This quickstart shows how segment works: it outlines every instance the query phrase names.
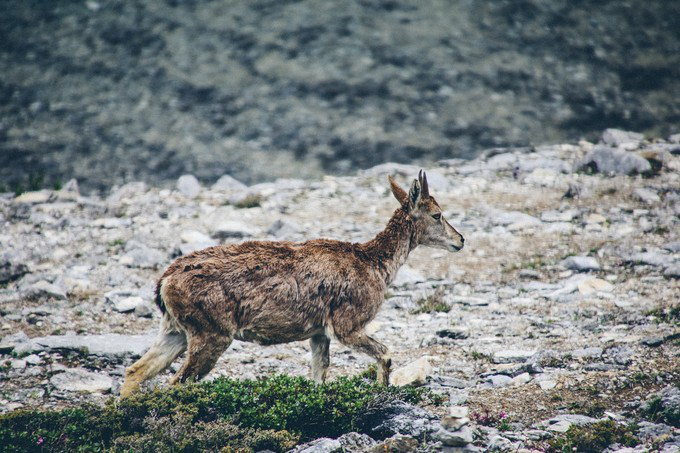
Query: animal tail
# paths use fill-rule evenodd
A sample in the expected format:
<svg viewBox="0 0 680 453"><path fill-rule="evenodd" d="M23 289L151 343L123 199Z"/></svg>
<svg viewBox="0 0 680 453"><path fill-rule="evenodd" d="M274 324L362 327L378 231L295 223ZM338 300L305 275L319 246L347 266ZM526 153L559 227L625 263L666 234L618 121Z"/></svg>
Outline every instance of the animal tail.
<svg viewBox="0 0 680 453"><path fill-rule="evenodd" d="M165 314L167 310L167 309L161 295L161 288L163 279L160 279L157 284L156 286L155 293L155 302L159 309L160 309L161 313Z"/></svg>

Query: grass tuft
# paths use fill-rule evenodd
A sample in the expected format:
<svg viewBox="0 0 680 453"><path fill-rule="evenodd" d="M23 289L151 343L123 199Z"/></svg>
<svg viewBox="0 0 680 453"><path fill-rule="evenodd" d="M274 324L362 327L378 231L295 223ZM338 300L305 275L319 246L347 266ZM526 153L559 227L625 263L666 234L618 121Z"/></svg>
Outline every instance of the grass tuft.
<svg viewBox="0 0 680 453"><path fill-rule="evenodd" d="M433 294L421 299L416 302L417 308L411 314L429 313L436 312L442 312L446 313L450 311L451 307L444 299L444 287L438 287Z"/></svg>

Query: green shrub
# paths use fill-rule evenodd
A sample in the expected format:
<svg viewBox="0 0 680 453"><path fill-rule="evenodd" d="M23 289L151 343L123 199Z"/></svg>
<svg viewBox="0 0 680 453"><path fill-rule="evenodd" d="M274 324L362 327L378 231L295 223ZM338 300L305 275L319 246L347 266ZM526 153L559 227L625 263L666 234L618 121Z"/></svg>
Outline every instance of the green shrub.
<svg viewBox="0 0 680 453"><path fill-rule="evenodd" d="M642 416L654 422L660 422L668 424L680 429L680 408L664 407L661 397L655 397L644 405L641 410Z"/></svg>
<svg viewBox="0 0 680 453"><path fill-rule="evenodd" d="M412 403L440 403L441 399L423 389L408 387L386 387L359 376L351 378L343 377L319 386L306 378L281 375L264 379L240 381L221 377L210 382L193 383L136 394L123 400L111 398L104 407L90 406L54 411L19 411L0 416L0 444L4 451L99 451L111 449L115 451L216 451L226 447L234 451L266 449L284 451L296 443L325 436L334 437L361 428L357 423L363 411L375 401L398 399ZM168 450L159 450L160 446L168 444Z"/></svg>
<svg viewBox="0 0 680 453"><path fill-rule="evenodd" d="M571 426L564 435L551 440L549 444L554 451L563 452L570 452L574 451L583 452L598 452L602 451L612 444L617 443L630 447L636 446L640 443L639 439L631 432L635 431L634 427L628 427L617 424L613 421L607 420L584 426Z"/></svg>
<svg viewBox="0 0 680 453"><path fill-rule="evenodd" d="M210 451L258 451L262 450L285 451L291 449L298 442L298 437L285 431L263 430L257 430L249 428L242 428L228 421L222 420L211 422L200 422L193 424L189 415L178 414L173 416L159 418L149 417L144 421L145 429L143 433L119 437L114 440L112 452L123 452L132 451L140 453L146 453Z"/></svg>

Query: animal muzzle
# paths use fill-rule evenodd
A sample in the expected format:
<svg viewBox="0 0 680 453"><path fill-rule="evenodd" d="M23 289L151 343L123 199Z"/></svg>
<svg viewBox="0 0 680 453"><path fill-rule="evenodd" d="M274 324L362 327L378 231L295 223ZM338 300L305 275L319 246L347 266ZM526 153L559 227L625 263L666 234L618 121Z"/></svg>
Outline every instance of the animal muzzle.
<svg viewBox="0 0 680 453"><path fill-rule="evenodd" d="M464 246L465 239L460 233L447 222L446 225L446 231L452 251L460 251Z"/></svg>

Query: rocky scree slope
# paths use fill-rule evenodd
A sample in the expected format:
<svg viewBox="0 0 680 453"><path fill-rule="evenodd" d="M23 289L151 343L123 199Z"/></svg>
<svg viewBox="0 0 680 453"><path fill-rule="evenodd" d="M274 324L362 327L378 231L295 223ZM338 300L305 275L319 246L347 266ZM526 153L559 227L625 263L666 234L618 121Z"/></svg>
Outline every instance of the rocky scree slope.
<svg viewBox="0 0 680 453"><path fill-rule="evenodd" d="M421 247L412 253L389 292L370 331L393 350L398 382L425 385L448 397L453 409L434 409L434 415L411 410L414 422L398 426L397 433L437 445L508 449L543 448L550 439L574 426L588 426L606 418L618 423L639 422L634 434L646 445L673 451L680 442L677 417L680 350L680 242L678 220L680 213L680 136L646 141L640 134L608 129L597 144L587 142L523 149L503 148L471 161L445 160L427 169L430 186L449 219L466 237L466 248L456 255ZM328 177L312 182L290 179L247 186L227 175L211 187L204 187L191 174L180 177L174 189L157 189L139 181L114 188L105 198L81 196L74 180L60 190L0 195L0 332L0 410L5 412L28 407L55 408L87 401L99 402L118 391L124 368L144 351L154 335L159 315L152 303L153 283L174 257L208 246L257 239L301 240L322 237L364 242L382 229L395 207L385 176L394 175L406 186L420 168L389 162L348 177ZM278 373L308 376L310 354L307 342L265 347L235 341L209 376L252 378ZM330 377L357 374L370 364L370 359L333 342ZM170 371L149 383L164 386Z"/></svg>

